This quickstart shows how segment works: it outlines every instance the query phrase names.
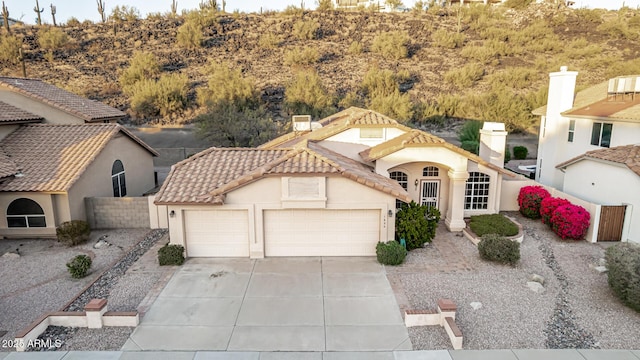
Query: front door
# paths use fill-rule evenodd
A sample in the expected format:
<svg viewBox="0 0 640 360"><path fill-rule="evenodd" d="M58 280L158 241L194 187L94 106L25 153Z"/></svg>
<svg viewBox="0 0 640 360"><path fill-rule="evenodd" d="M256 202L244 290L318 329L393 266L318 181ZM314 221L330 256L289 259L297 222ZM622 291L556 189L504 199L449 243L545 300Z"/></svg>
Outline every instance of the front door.
<svg viewBox="0 0 640 360"><path fill-rule="evenodd" d="M425 205L433 207L438 208L439 188L439 180L422 180L421 194L420 201L421 205Z"/></svg>

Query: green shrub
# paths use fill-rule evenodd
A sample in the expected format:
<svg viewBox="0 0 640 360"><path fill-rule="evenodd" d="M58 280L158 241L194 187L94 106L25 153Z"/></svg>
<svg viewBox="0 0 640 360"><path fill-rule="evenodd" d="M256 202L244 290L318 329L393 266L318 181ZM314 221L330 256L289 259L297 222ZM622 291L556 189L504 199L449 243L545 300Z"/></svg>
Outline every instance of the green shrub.
<svg viewBox="0 0 640 360"><path fill-rule="evenodd" d="M198 136L214 146L223 147L254 147L262 144L270 140L277 135L278 131L277 123L273 120L268 111L262 107L255 109L248 107L239 108L236 104L230 104L222 102L209 107L208 112L197 116L193 120L196 126Z"/></svg>
<svg viewBox="0 0 640 360"><path fill-rule="evenodd" d="M460 54L463 58L468 59L472 59L477 61L483 64L489 64L494 63L499 56L498 51L494 48L490 46L485 45L479 46L467 46L462 49Z"/></svg>
<svg viewBox="0 0 640 360"><path fill-rule="evenodd" d="M139 81L125 89L125 93L130 96L130 106L135 115L145 117L152 116L167 116L171 114L183 110L187 103L188 79L186 75L180 74L169 74L167 75L162 75L157 81L149 79Z"/></svg>
<svg viewBox="0 0 640 360"><path fill-rule="evenodd" d="M609 19L598 26L597 30L611 37L632 40L638 38L638 34L635 30L630 29L626 20L620 17Z"/></svg>
<svg viewBox="0 0 640 360"><path fill-rule="evenodd" d="M403 204L402 208L396 213L396 241L403 239L406 241L407 249L411 250L422 247L426 243L430 243L435 236L438 223L440 219L440 213L438 209L424 205L419 205L413 201L408 204Z"/></svg>
<svg viewBox="0 0 640 360"><path fill-rule="evenodd" d="M388 116L401 122L408 122L413 116L413 104L408 94L403 94L398 90L397 90L390 94L375 94L368 99L367 103L367 107L372 110Z"/></svg>
<svg viewBox="0 0 640 360"><path fill-rule="evenodd" d="M513 149L514 158L520 160L526 159L526 158L528 154L528 150L526 147L522 146L515 146Z"/></svg>
<svg viewBox="0 0 640 360"><path fill-rule="evenodd" d="M490 83L496 86L507 86L516 89L523 89L531 86L538 74L535 70L529 68L519 67L510 67L492 74Z"/></svg>
<svg viewBox="0 0 640 360"><path fill-rule="evenodd" d="M316 37L316 33L319 28L319 23L315 20L309 20L305 21L301 20L294 24L293 28L293 32L294 36L301 40L311 40Z"/></svg>
<svg viewBox="0 0 640 360"><path fill-rule="evenodd" d="M408 57L408 50L407 46L410 41L408 34L406 32L398 31L392 31L390 32L384 32L379 34L375 37L371 46L371 51L379 54L388 59L398 60Z"/></svg>
<svg viewBox="0 0 640 360"><path fill-rule="evenodd" d="M19 54L19 50L22 45L22 41L15 36L11 35L7 35L0 38L0 61L12 64L16 64L20 61L18 60Z"/></svg>
<svg viewBox="0 0 640 360"><path fill-rule="evenodd" d="M479 141L468 140L466 141L462 141L460 147L465 150L474 154L479 154Z"/></svg>
<svg viewBox="0 0 640 360"><path fill-rule="evenodd" d="M445 29L439 29L432 34L432 40L435 46L444 48L448 48L452 49L462 47L466 38L463 33L449 31Z"/></svg>
<svg viewBox="0 0 640 360"><path fill-rule="evenodd" d="M125 88L132 85L141 80L148 79L155 79L161 72L160 66L154 54L147 52L135 52L131 60L129 67L122 72L118 80L121 86Z"/></svg>
<svg viewBox="0 0 640 360"><path fill-rule="evenodd" d="M318 51L315 47L305 47L301 48L294 48L288 51L284 55L284 64L290 66L304 66L313 64L318 62L320 58Z"/></svg>
<svg viewBox="0 0 640 360"><path fill-rule="evenodd" d="M264 34L259 38L258 43L261 48L268 49L273 49L277 48L280 44L281 40L279 36L278 36L273 33L269 32Z"/></svg>
<svg viewBox="0 0 640 360"><path fill-rule="evenodd" d="M376 247L376 253L378 262L385 265L398 265L402 264L407 254L407 250L398 242L394 240L392 240L385 243L379 241Z"/></svg>
<svg viewBox="0 0 640 360"><path fill-rule="evenodd" d="M482 259L505 264L515 265L520 259L520 245L518 242L510 240L495 234L489 234L483 236L481 241L478 244L479 253Z"/></svg>
<svg viewBox="0 0 640 360"><path fill-rule="evenodd" d="M365 74L361 85L363 92L370 96L389 95L399 91L401 83L409 80L410 76L409 72L405 70L396 71L396 72L386 69L383 70L374 66Z"/></svg>
<svg viewBox="0 0 640 360"><path fill-rule="evenodd" d="M620 243L608 248L605 254L606 266L608 270L608 283L617 297L626 305L640 313L640 246L632 243Z"/></svg>
<svg viewBox="0 0 640 360"><path fill-rule="evenodd" d="M63 244L69 246L74 246L88 241L91 231L89 224L85 221L79 220L71 220L73 221L65 222L61 223L56 229L56 233L58 241Z"/></svg>
<svg viewBox="0 0 640 360"><path fill-rule="evenodd" d="M197 88L197 101L202 106L213 106L220 103L232 104L240 108L254 105L257 101L258 96L256 91L255 80L249 77L244 77L242 73L241 69L228 62L217 63L213 62L205 69L204 75L208 77L207 88Z"/></svg>
<svg viewBox="0 0 640 360"><path fill-rule="evenodd" d="M511 152L508 146L506 146L505 149L504 164L507 164L511 159Z"/></svg>
<svg viewBox="0 0 640 360"><path fill-rule="evenodd" d="M476 235L481 236L488 234L496 234L502 236L513 236L518 234L519 230L518 226L501 214L490 214L486 215L471 216L469 226Z"/></svg>
<svg viewBox="0 0 640 360"><path fill-rule="evenodd" d="M445 74L445 81L449 82L457 87L462 89L471 87L478 81L482 79L485 73L484 66L474 63L464 65L462 68L456 68L449 71Z"/></svg>
<svg viewBox="0 0 640 360"><path fill-rule="evenodd" d="M331 113L333 110L334 97L326 88L323 84L321 79L315 70L312 69L296 72L294 79L285 86L285 105L289 113L298 114L308 114L318 117L325 116Z"/></svg>
<svg viewBox="0 0 640 360"><path fill-rule="evenodd" d="M66 33L63 32L60 28L54 27L47 27L41 29L38 33L38 42L41 48L49 50L54 50L59 49L65 46L69 43L69 39Z"/></svg>
<svg viewBox="0 0 640 360"><path fill-rule="evenodd" d="M184 247L180 245L172 244L167 244L158 250L158 260L160 266L171 265L181 265L185 262L184 251Z"/></svg>
<svg viewBox="0 0 640 360"><path fill-rule="evenodd" d="M352 41L348 49L348 53L352 55L356 55L360 54L364 52L364 48L361 42L357 41Z"/></svg>
<svg viewBox="0 0 640 360"><path fill-rule="evenodd" d="M92 261L90 257L86 255L78 255L66 264L66 266L69 272L72 277L77 279L84 278L87 274L92 264Z"/></svg>
<svg viewBox="0 0 640 360"><path fill-rule="evenodd" d="M200 26L193 22L186 22L178 28L176 38L179 45L186 48L198 48L202 46L202 41L203 37L202 30Z"/></svg>

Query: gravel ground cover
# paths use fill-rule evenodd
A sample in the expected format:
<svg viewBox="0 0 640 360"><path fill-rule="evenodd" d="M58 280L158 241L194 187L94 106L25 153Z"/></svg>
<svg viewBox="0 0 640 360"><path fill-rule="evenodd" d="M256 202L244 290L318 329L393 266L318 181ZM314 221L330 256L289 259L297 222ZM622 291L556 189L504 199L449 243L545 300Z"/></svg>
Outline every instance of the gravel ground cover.
<svg viewBox="0 0 640 360"><path fill-rule="evenodd" d="M403 266L386 268L390 278L398 279L412 309L435 309L438 298L451 298L458 306L457 323L464 335L464 349L571 348L634 349L639 347L638 332L640 328L640 315L621 304L608 287L606 275L597 273L593 268L604 256L605 245L562 241L541 222L527 219L516 213L508 213L524 226L525 236L521 248L521 261L514 267L481 261L476 247L468 240L440 230L434 243L426 248L412 251ZM408 329L414 349L450 349L451 345L444 331L437 327L418 327ZM461 260L471 270L447 270L452 264L443 265L437 242L455 244ZM545 277L544 291L536 293L525 285L533 273ZM444 268L440 271L423 271L432 263ZM469 305L473 302L480 302L483 306L476 311Z"/></svg>
<svg viewBox="0 0 640 360"><path fill-rule="evenodd" d="M149 231L144 229L116 230L94 231L88 243L70 248L60 244L55 240L33 240L25 239L0 241L0 255L19 249L20 257L16 258L5 256L0 257L0 272L2 276L2 285L0 291L0 331L8 331L1 339L13 339L17 333L46 312L58 311L84 288L98 277L100 273L131 249ZM82 279L72 279L65 266L66 262L78 254L86 254L92 257L93 262L90 275ZM96 249L92 246L101 238L105 239L112 246L106 246Z"/></svg>

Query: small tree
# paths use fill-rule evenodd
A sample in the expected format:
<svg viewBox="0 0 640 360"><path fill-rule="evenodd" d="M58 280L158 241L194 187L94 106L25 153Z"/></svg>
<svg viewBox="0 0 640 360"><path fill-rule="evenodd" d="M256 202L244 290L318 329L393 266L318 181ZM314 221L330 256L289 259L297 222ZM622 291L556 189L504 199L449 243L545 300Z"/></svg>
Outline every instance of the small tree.
<svg viewBox="0 0 640 360"><path fill-rule="evenodd" d="M21 47L21 41L16 36L12 35L0 37L0 61L14 65L18 64L19 58L19 51Z"/></svg>
<svg viewBox="0 0 640 360"><path fill-rule="evenodd" d="M294 80L288 84L285 89L285 104L289 113L302 114L309 114L315 116L322 116L332 112L334 99L333 97L322 83L322 81L316 71L311 69L298 72L295 76Z"/></svg>
<svg viewBox="0 0 640 360"><path fill-rule="evenodd" d="M406 32L398 31L394 31L390 32L384 32L376 36L373 41L370 51L381 54L385 58L395 60L406 58L408 55L408 49L407 47L410 41L408 34Z"/></svg>
<svg viewBox="0 0 640 360"><path fill-rule="evenodd" d="M412 250L421 247L426 243L431 242L435 236L438 223L440 219L440 213L438 209L424 205L419 205L413 201L405 205L396 213L396 240L401 241L402 238L406 241L407 249Z"/></svg>
<svg viewBox="0 0 640 360"><path fill-rule="evenodd" d="M319 23L315 20L307 20L309 21L300 20L294 24L293 29L293 33L298 39L303 40L311 40L316 37L316 33L319 28Z"/></svg>
<svg viewBox="0 0 640 360"><path fill-rule="evenodd" d="M69 39L66 33L59 28L49 27L51 28L42 28L38 33L38 43L42 49L48 50L47 58L51 61L53 60L53 51L62 48L68 44Z"/></svg>
<svg viewBox="0 0 640 360"><path fill-rule="evenodd" d="M206 69L205 75L208 75L208 87L197 89L197 101L202 106L214 107L222 103L232 105L239 109L256 106L258 95L255 89L255 79L244 77L241 70L227 62L217 63L212 62Z"/></svg>
<svg viewBox="0 0 640 360"><path fill-rule="evenodd" d="M200 48L202 45L203 34L200 26L194 22L188 21L182 25L178 28L177 35L177 43L183 47L188 48Z"/></svg>
<svg viewBox="0 0 640 360"><path fill-rule="evenodd" d="M479 132L482 127L483 123L479 121L472 120L465 123L458 134L458 138L461 143L461 147L466 150L475 154L478 154L479 150L480 137Z"/></svg>
<svg viewBox="0 0 640 360"><path fill-rule="evenodd" d="M135 52L131 61L129 67L123 71L118 79L123 89L134 84L139 81L145 79L154 79L158 77L160 73L160 66L154 54L147 52Z"/></svg>

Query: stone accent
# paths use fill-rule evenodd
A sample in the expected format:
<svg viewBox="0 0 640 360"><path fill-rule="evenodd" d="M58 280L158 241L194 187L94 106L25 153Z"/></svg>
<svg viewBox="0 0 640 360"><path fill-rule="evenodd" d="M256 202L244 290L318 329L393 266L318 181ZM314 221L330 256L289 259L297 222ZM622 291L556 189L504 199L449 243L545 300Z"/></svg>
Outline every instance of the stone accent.
<svg viewBox="0 0 640 360"><path fill-rule="evenodd" d="M456 350L462 349L463 338L462 333L455 323L455 316L457 307L453 301L449 299L438 299L438 305L437 312L432 310L405 310L405 324L407 327L422 326L433 326L438 325L444 328L449 337L453 347Z"/></svg>
<svg viewBox="0 0 640 360"><path fill-rule="evenodd" d="M93 198L85 198L85 205L87 217L87 221L92 229L140 228L150 228L149 203L147 197L124 197L120 198L110 197L95 197Z"/></svg>

